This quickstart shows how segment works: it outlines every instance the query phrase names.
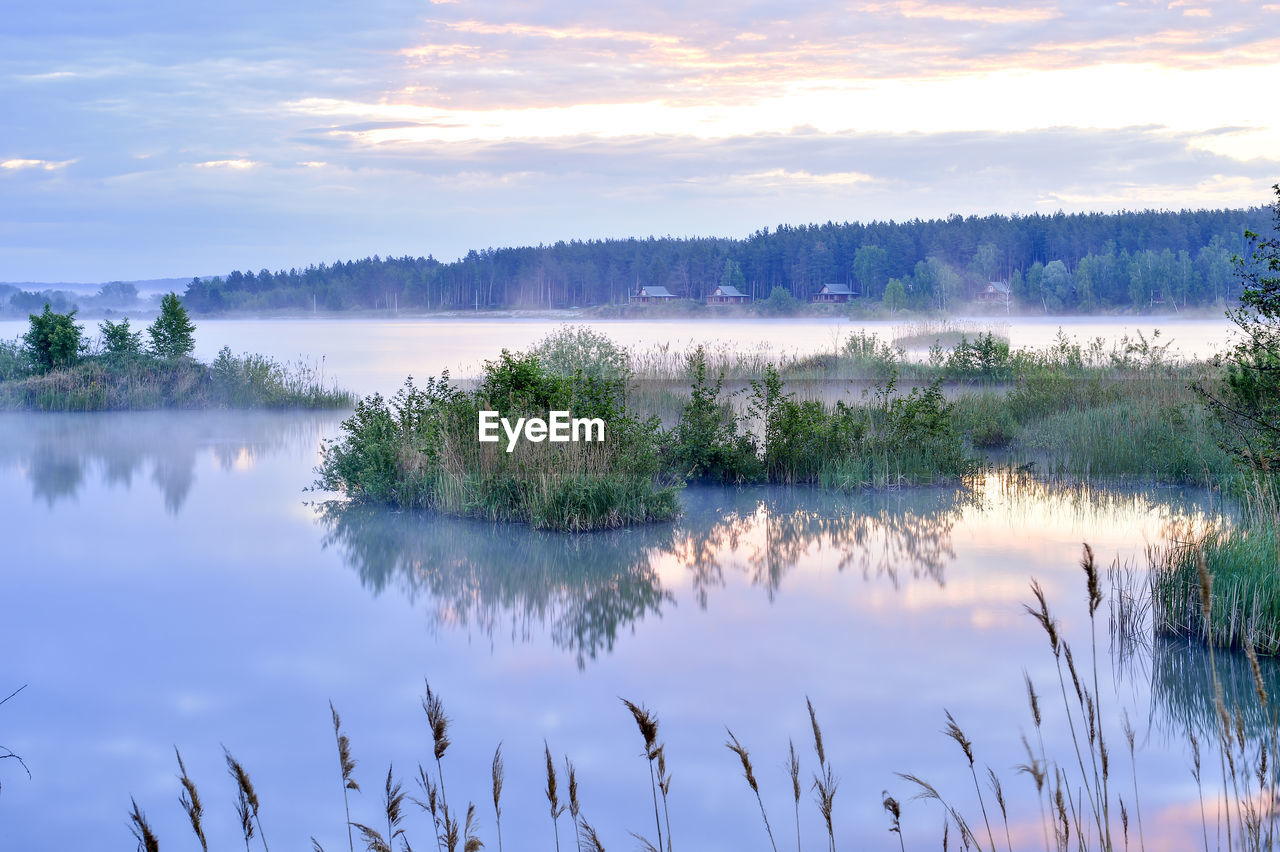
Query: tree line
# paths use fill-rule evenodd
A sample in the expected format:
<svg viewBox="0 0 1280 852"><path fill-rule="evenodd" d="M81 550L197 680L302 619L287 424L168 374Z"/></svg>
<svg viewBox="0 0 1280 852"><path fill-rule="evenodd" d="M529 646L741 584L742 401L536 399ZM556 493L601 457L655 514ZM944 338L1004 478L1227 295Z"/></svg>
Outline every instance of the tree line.
<svg viewBox="0 0 1280 852"><path fill-rule="evenodd" d="M743 239L656 237L559 242L549 245L473 250L452 263L429 257L370 258L275 271L238 271L207 279L193 279L186 289L185 303L197 313L290 308L333 311L351 309L420 310L483 308L556 308L622 305L641 286L662 286L684 298L701 299L721 283L731 283L760 300L780 289L805 302L826 283L850 284L861 296L902 308L946 310L970 299L991 281L1008 285L1019 308L1053 313L1154 308L1162 310L1235 302L1240 293L1232 261L1244 251L1244 232L1265 230L1268 207L1243 209L975 216L898 222L833 223L764 228Z"/></svg>

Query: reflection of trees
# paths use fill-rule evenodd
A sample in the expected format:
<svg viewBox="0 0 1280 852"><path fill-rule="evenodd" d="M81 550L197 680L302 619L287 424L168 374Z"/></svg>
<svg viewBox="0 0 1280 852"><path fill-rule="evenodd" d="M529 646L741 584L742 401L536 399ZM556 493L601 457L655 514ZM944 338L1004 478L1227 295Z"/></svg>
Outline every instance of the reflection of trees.
<svg viewBox="0 0 1280 852"><path fill-rule="evenodd" d="M650 556L671 550L672 524L576 535L540 531L517 525L497 524L335 502L318 504L318 516L327 529L324 546L335 546L375 595L393 584L412 601L425 595L433 607L432 617L442 625L473 626L491 636L499 624L509 621L512 638L528 639L535 625L548 625L552 641L576 654L580 664L612 648L620 629L634 623L673 599L662 589Z"/></svg>
<svg viewBox="0 0 1280 852"><path fill-rule="evenodd" d="M673 560L687 568L696 599L704 607L711 588L725 584L726 567L765 589L772 601L784 576L803 559L820 551L834 553L838 570L857 569L867 578L888 576L896 587L904 576L942 583L945 565L953 557L949 534L969 498L957 489L929 489L844 495L805 489L690 488L682 497L686 512L677 523L580 535L538 531L519 525L502 525L336 502L317 505L317 515L326 529L325 546L334 546L375 594L393 586L413 601L422 600L436 624L473 627L490 636L509 627L512 639L525 640L543 626L555 644L576 654L580 665L613 647L620 631L675 599L658 574L658 563Z"/></svg>
<svg viewBox="0 0 1280 852"><path fill-rule="evenodd" d="M951 547L951 530L972 498L967 490L952 488L870 491L848 494L807 489L772 488L731 492L723 490L691 489L686 495L686 516L678 532L676 553L692 571L692 581L700 604L705 606L708 588L724 584L723 559L745 559L743 567L752 583L765 588L772 600L785 574L803 559L821 550L836 553L838 571L857 570L867 579L886 577L897 587L903 576L944 584L945 564L955 557Z"/></svg>
<svg viewBox="0 0 1280 852"><path fill-rule="evenodd" d="M236 464L251 465L260 457L299 440L317 442L322 425L339 415L329 414L249 412L139 412L90 414L8 413L0 416L0 467L17 466L31 483L33 497L51 506L62 500L72 500L95 472L107 486L128 489L143 472L162 494L166 506L173 515L180 512L195 481L197 456L209 450L225 470Z"/></svg>

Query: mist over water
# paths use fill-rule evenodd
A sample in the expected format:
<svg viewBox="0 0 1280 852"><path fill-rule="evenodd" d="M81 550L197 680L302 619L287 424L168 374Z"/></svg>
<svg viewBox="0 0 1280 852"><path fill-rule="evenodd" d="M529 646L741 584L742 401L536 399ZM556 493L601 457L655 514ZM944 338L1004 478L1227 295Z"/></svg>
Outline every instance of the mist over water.
<svg viewBox="0 0 1280 852"><path fill-rule="evenodd" d="M687 489L684 516L670 524L581 536L335 504L330 494L306 493L321 441L335 435L342 414L184 413L0 416L0 504L4 512L7 684L31 686L0 711L0 741L27 759L33 778L4 765L0 809L8 849L126 845L129 796L136 796L167 848L186 842L172 748L178 746L204 798L211 848L235 848L233 790L221 758L224 744L249 768L262 801L267 839L281 848L303 848L311 835L338 849L345 833L327 701L337 705L359 761L355 819L373 820L388 762L406 777L430 757L430 739L419 704L426 677L444 699L454 743L444 761L452 795L488 802L489 760L501 740L507 765L503 838L524 848L549 848L541 741L577 764L584 810L610 849L652 828L640 738L618 696L642 702L658 714L673 777L671 827L678 846L702 849L754 848L762 841L755 806L723 739L726 724L750 748L773 819L788 824L790 787L780 764L793 737L808 772L814 766L804 699L813 699L838 776L837 837L847 847L888 848L880 790L908 796L893 772L911 771L964 795L968 769L939 731L946 707L960 720L981 755L1016 790L1017 730L1028 725L1020 671L1051 686L1052 657L1021 606L1038 576L1070 635L1087 643L1079 549L1087 538L1103 560L1136 560L1178 522L1202 520L1222 510L1215 494L1185 489L1113 490L1055 487L991 477L973 491L932 488L844 495L801 489ZM1205 714L1195 652L1164 645L1110 664L1102 627L1105 700L1125 702L1141 725L1144 808L1178 810L1188 795L1179 733ZM904 814L908 842L935 843L941 817L925 804L912 802ZM821 835L820 818L806 795L800 812L807 846ZM418 845L431 842L427 823L415 813L407 824ZM492 839L492 810L480 809L482 833Z"/></svg>
<svg viewBox="0 0 1280 852"><path fill-rule="evenodd" d="M764 346L775 355L833 351L847 335L864 331L888 341L920 330L919 322L890 320L868 321L840 318L753 319L596 320L465 317L450 318L355 319L351 318L235 319L198 319L195 358L211 361L223 345L236 353L260 353L287 363L302 362L323 372L326 380L359 394L396 392L407 375L422 379L448 369L455 378L476 377L484 360L496 358L501 349L519 350L535 343L564 323L587 325L642 353L657 348L685 352L700 343L751 351ZM1233 325L1224 318L1138 317L1007 317L997 316L952 320L958 328L991 330L1009 338L1012 347L1044 348L1052 345L1059 331L1085 345L1100 337L1108 348L1126 335L1133 339L1139 332L1161 343L1171 343L1170 355L1204 359L1228 348ZM26 321L0 320L0 340L18 337L28 329ZM927 346L908 351L910 357L925 358ZM96 336L96 321L84 322L89 338Z"/></svg>

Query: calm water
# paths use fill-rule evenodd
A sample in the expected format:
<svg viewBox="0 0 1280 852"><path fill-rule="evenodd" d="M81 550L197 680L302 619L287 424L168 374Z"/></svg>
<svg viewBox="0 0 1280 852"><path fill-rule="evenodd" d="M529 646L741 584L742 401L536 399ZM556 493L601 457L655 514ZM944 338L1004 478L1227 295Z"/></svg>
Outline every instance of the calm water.
<svg viewBox="0 0 1280 852"><path fill-rule="evenodd" d="M475 376L478 365L504 348L521 349L540 340L558 324L544 319L364 319L202 320L198 323L196 356L209 361L224 344L236 352L258 352L289 362L301 361L325 371L325 377L359 393L394 392L408 374L421 378L448 369L455 376ZM918 329L918 324L889 321L852 322L846 319L749 320L594 321L587 324L623 344L646 350L662 344L680 352L698 343L724 344L751 350L763 344L778 353L809 353L832 350L843 337L863 329L888 341ZM1151 338L1157 328L1162 330L1159 341L1174 343L1170 351L1188 357L1209 357L1227 346L1233 326L1224 319L1188 321L1178 317L1060 317L1004 319L998 317L956 321L968 327L991 328L1008 336L1013 347L1047 347L1060 331L1084 344L1100 337L1109 344L1140 332ZM29 325L24 321L0 320L0 340L22 335ZM95 334L96 322L88 321L86 331Z"/></svg>
<svg viewBox="0 0 1280 852"><path fill-rule="evenodd" d="M639 733L618 696L640 701L657 712L672 774L671 825L677 849L726 850L767 848L756 805L725 742L727 725L750 750L780 844L795 836L784 758L793 737L809 778L815 766L804 697L814 700L839 782L835 821L840 848L897 848L879 801L884 788L906 801L914 791L893 773L918 773L976 813L967 766L956 745L939 734L949 708L974 742L978 759L999 771L1012 804L1015 845L1040 845L1029 782L1010 768L1023 761L1017 732L1030 726L1021 677L1025 669L1046 696L1046 745L1066 762L1071 754L1050 690L1057 678L1045 639L1022 609L1037 576L1084 658L1088 644L1079 543L1087 538L1102 560L1136 563L1179 522L1200 521L1221 511L1215 495L1193 490L1102 491L1010 485L994 477L970 491L924 489L845 496L786 489L689 489L684 517L669 525L575 537L405 513L344 508L306 487L323 438L335 436L341 414L151 413L73 416L0 414L0 505L4 542L1 692L30 685L0 710L0 743L24 756L33 774L0 760L0 849L129 848L128 799L136 796L167 848L191 848L177 799L175 744L201 790L212 849L236 848L234 794L221 757L224 745L247 765L262 800L262 821L273 848L347 848L328 701L339 708L359 762L352 818L377 824L379 792L390 761L406 781L431 754L420 698L428 678L453 720L444 773L453 802L477 801L484 840L495 849L488 766L500 740L507 766L502 833L508 849L554 848L543 789L543 742L577 764L584 813L610 849L635 847L630 831L653 835L652 807ZM1100 678L1105 707L1127 707L1138 729L1138 765L1148 848L1187 848L1200 818L1184 737L1205 724L1210 706L1201 655L1171 642L1115 658L1100 614ZM332 368L393 387L410 362L431 366L493 349L441 324L397 323L361 344L334 332L362 324L283 322L258 327L259 346L237 324L201 324L202 335L226 330L234 348L328 352ZM936 845L942 817L932 802L910 802L903 813L908 848ZM822 848L820 819L806 792L801 813L805 848ZM506 346L539 336L546 327L495 324ZM416 848L431 848L428 823L414 812L407 825ZM1127 784L1128 762L1113 731L1113 759Z"/></svg>

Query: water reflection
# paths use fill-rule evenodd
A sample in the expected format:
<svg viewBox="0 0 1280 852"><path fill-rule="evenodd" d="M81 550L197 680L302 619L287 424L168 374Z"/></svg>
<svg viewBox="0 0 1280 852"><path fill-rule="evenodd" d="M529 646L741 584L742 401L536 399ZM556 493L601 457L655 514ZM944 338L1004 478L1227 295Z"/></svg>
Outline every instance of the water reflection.
<svg viewBox="0 0 1280 852"><path fill-rule="evenodd" d="M1246 738L1256 741L1268 733L1274 725L1272 702L1280 695L1280 660L1264 657L1259 658L1259 672L1268 697L1268 706L1264 707L1257 694L1255 676L1246 655L1240 651L1216 648L1211 661L1207 646L1181 637L1161 635L1155 638L1151 647L1150 670L1152 717L1156 728L1177 739L1193 734L1202 742L1214 742L1221 727L1215 701L1214 675L1222 693L1223 706L1231 716L1235 726L1237 718Z"/></svg>
<svg viewBox="0 0 1280 852"><path fill-rule="evenodd" d="M242 412L134 412L101 414L0 414L0 470L15 467L30 484L33 500L51 508L61 502L74 502L83 488L96 481L110 488L130 491L136 482L148 482L159 491L169 514L179 515L196 481L198 458L207 452L220 470L245 469L287 446L317 446L322 430L338 416L333 414Z"/></svg>
<svg viewBox="0 0 1280 852"><path fill-rule="evenodd" d="M675 603L675 587L688 582L698 606L706 607L712 590L725 585L728 575L738 575L773 599L786 576L807 559L897 586L909 579L943 585L946 565L954 558L950 535L964 508L976 499L970 491L952 488L840 495L808 489L690 489L683 494L684 514L674 523L583 535L542 532L524 526L496 524L332 502L314 507L325 530L325 547L335 547L375 595L391 587L424 607L434 625L478 630L491 638L501 630L521 642L544 630L554 644L576 655L579 665L613 649L621 630Z"/></svg>

